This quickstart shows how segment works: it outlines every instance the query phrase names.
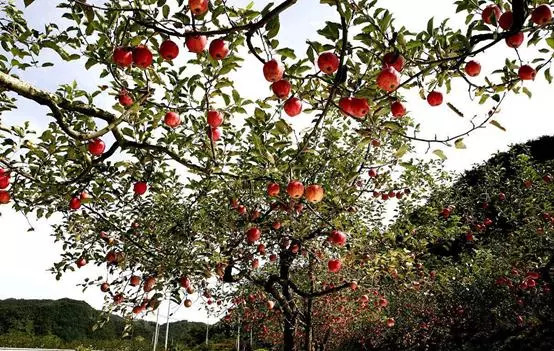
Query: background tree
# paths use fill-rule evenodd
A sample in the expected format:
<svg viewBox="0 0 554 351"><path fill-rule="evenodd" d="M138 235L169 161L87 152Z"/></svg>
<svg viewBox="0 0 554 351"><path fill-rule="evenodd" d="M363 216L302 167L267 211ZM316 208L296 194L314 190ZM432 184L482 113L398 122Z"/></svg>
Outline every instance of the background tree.
<svg viewBox="0 0 554 351"><path fill-rule="evenodd" d="M54 233L65 249L62 261L53 265L56 276L89 263L107 266L105 276L83 282L85 286L96 285L111 297L113 309L142 313L146 308L155 309L166 294L189 307L196 291L213 309L226 307L243 284L257 286L276 302L283 314L283 348L291 351L302 345L312 351L312 315L317 299L348 288L364 260L368 268L358 284L374 287L376 275L396 274L400 266L411 264L425 248L416 245L410 249L382 236L391 200L398 200L401 208L410 209L445 177L431 164L414 159L412 141L464 147L463 137L489 123L502 127L492 118L508 92L531 94L521 81L534 79L539 71L550 81L552 13L546 1L479 2L467 0L455 1L458 12L466 15L467 28L456 29L430 19L426 30L416 34L394 22L393 15L374 1L324 1L336 11L337 20L323 23L318 41L309 41L307 52L301 56L275 39L280 27L279 15L295 6L294 0L268 4L262 9L230 7L225 1L107 1L99 5L77 0L59 4L70 24L63 28L54 22L41 31L30 28L13 2L2 2L0 78L2 111L18 108L15 94L50 108L50 124L36 134L31 125L1 126L2 188L0 203L12 202L15 209L41 217L60 212L65 216ZM403 94L415 89L432 107L442 104L454 81L466 83L470 94L486 105L484 117L470 120L467 130L445 138L419 136L419 127L407 114ZM55 92L48 92L18 79L18 71L51 64L40 59L44 48L54 49L63 60L86 59L85 69L99 68L102 84L94 91L84 91L74 84L63 85ZM254 101L237 90L229 74L239 68L247 54L260 61L260 78L271 83L271 95ZM473 57L499 44L516 49L480 86L473 80L481 71ZM287 122L288 118L309 119L307 129L297 130ZM113 107L98 106L97 99L110 94L118 99ZM518 49L525 41L530 46L524 53L533 66L525 64ZM317 278L327 270L333 287ZM303 326L306 332L303 344L296 336ZM448 103L454 114L464 116L460 108ZM432 152L444 159L443 152L437 149Z"/></svg>

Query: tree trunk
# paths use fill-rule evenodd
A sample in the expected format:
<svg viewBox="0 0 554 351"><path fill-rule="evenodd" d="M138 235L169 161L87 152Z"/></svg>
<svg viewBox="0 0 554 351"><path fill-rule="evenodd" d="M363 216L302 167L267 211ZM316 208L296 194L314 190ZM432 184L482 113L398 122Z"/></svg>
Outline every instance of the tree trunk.
<svg viewBox="0 0 554 351"><path fill-rule="evenodd" d="M307 307L306 305L305 328L305 350L308 351L312 351L313 349L313 336L312 315L313 299L311 298L307 298L306 301Z"/></svg>
<svg viewBox="0 0 554 351"><path fill-rule="evenodd" d="M290 319L285 316L284 328L283 339L283 350L286 351L296 351L295 339L296 321L296 316L291 319Z"/></svg>
<svg viewBox="0 0 554 351"><path fill-rule="evenodd" d="M284 321L283 346L283 351L296 351L295 335L297 324L297 318L292 295L288 285L283 285L283 296L292 313L283 313ZM290 278L290 266L294 258L286 251L281 253L280 266L280 277L283 281L288 282Z"/></svg>

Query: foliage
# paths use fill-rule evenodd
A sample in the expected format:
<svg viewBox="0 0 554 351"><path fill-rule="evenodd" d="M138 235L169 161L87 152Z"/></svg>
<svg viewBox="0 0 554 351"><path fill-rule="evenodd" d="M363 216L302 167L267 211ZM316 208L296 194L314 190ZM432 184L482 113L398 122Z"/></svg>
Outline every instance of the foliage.
<svg viewBox="0 0 554 351"><path fill-rule="evenodd" d="M18 96L48 107L48 125L0 125L0 175L8 190L0 190L0 203L11 203L16 210L42 218L63 214L53 233L65 252L51 270L57 277L88 264L106 267L106 275L85 279L83 287L100 287L107 295L106 317L112 312L123 314L128 321L135 314L155 310L164 296L189 306L193 299L205 302L210 312L219 316L238 304L237 295L255 293L278 304L280 328L276 328L286 351L296 350L302 336L306 350L312 351L316 338L313 322L321 323L313 312L349 288L353 279L362 287L397 296L406 288L395 279L409 279L428 247L458 237L460 229L476 224L474 220L459 218L456 213L443 222L426 221L421 231L411 222L399 232L384 229L389 221L416 208L448 178L434 161L424 162L415 155L414 142L465 148L464 137L490 124L504 130L494 116L509 93L532 95L526 83L540 73L550 82L553 41L550 6L537 18L538 4L553 4L543 0L483 1L453 0L459 15L466 17L463 28L452 28L448 21L431 18L423 31L413 33L376 1L321 1L333 9L337 20L322 22L316 39L308 42L305 54L294 51L278 40L281 13L293 10L297 0L241 7L224 2L137 0L130 2L107 0L101 5L75 0L59 3L60 16L40 30L30 28L21 10L11 1L0 1L0 112L17 110ZM485 111L482 117L467 119L467 129L448 137L422 137L416 117L394 110L412 91L436 107L456 84L466 85L471 99ZM98 86L88 91L69 81L52 93L32 86L18 76L55 64L43 59L45 50L54 50L65 64L71 61L98 76ZM259 61L260 80L287 80L292 88L292 96L246 96L235 88L247 55ZM505 44L515 49L482 81L474 80L475 72L461 67L473 58ZM198 53L182 53L177 61L162 48L170 38ZM509 26L489 6L496 4L513 13ZM210 50L191 48L200 35L210 40ZM336 229L347 234L347 245L328 239ZM465 117L464 110L446 101L455 118ZM444 268L445 281L465 273ZM223 116L223 125L206 119L219 111ZM433 201L419 215L433 218ZM308 126L302 130L288 119L295 116ZM267 193L268 183L281 187L280 194ZM120 103L105 107L101 100L116 97ZM319 62L324 52L331 53L332 64ZM513 245L536 245L524 237ZM444 160L444 151L435 148L433 154ZM545 253L539 252L535 262L542 265ZM483 252L483 263L493 261ZM527 230L534 220L522 225ZM415 229L416 237L407 237Z"/></svg>

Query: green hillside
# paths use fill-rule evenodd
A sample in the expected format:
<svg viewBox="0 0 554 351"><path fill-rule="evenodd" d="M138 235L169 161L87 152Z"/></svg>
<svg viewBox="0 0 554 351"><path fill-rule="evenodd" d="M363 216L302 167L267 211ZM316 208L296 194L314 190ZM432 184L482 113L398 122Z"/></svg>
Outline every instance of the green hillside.
<svg viewBox="0 0 554 351"><path fill-rule="evenodd" d="M123 318L113 315L103 327L93 331L93 327L101 312L94 309L85 302L68 299L52 300L24 300L8 299L0 301L0 346L9 347L68 347L75 348L82 345L104 350L152 350L151 342L155 328L155 323L138 320L134 321L130 337L122 339L125 322ZM173 350L199 349L204 346L206 330L206 324L197 322L180 321L171 324L169 336ZM224 341L230 337L218 326L210 326L210 340L215 344L223 344L223 346L212 345L211 349L227 350L229 343ZM165 324L160 327L160 340L165 339Z"/></svg>

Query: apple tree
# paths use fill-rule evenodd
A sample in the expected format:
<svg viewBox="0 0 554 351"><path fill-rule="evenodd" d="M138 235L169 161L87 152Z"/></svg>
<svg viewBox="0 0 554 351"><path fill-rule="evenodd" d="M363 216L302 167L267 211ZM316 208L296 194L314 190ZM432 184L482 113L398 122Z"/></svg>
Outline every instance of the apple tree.
<svg viewBox="0 0 554 351"><path fill-rule="evenodd" d="M393 14L377 1L321 1L335 11L335 19L321 24L317 40L307 41L305 52L297 52L278 39L281 13L294 10L297 0L234 7L225 1L183 0L86 1L74 0L58 3L60 16L40 30L29 26L20 8L11 1L1 1L0 112L15 111L23 98L49 110L35 126L27 122L0 124L0 202L24 213L41 217L60 216L53 234L65 250L61 261L54 264L53 272L57 275L91 264L107 268L104 277L86 279L84 286L100 286L113 310L138 314L157 307L161 298L168 295L176 302L191 306L193 297L204 299L211 310L229 308L231 299L245 289L261 289L282 313L282 343L284 350L314 349L312 318L317 300L350 288L353 280L371 287L376 281L369 272L394 274L394 268L413 262L421 247L406 248L383 236L383 229L395 208L412 208L445 178L435 162L424 162L415 155L415 143L463 148L465 136L490 124L501 127L494 117L508 93L530 93L527 82L540 72L549 82L552 56L552 15L549 1L452 1L467 24L461 29L430 19L424 31L414 32L394 20ZM446 99L454 84L465 85L477 105L483 105L483 116L468 120L467 128L449 136L424 136L404 97L415 91L433 107L448 105L453 119L465 114ZM47 77L50 62L44 52L54 50L62 60L99 75L97 89L85 90L73 81L50 91L22 79L24 73L36 71ZM495 71L482 73L478 58L498 46L514 49ZM234 84L241 79L267 81L268 92L248 97ZM254 68L258 75L243 74L245 67ZM439 147L433 151L440 159L445 156ZM359 267L371 268L360 277Z"/></svg>

